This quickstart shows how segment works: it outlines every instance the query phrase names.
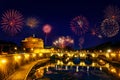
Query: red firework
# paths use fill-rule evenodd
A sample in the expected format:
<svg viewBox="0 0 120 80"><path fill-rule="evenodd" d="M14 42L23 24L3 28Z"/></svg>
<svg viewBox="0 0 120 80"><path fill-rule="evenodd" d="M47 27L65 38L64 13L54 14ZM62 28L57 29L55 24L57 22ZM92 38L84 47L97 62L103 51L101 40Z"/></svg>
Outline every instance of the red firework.
<svg viewBox="0 0 120 80"><path fill-rule="evenodd" d="M13 36L19 32L20 32L23 25L23 18L22 14L21 14L16 10L7 10L7 11L3 13L2 22L1 20L2 24L1 22L2 26L3 31L4 31L11 35L12 36Z"/></svg>
<svg viewBox="0 0 120 80"><path fill-rule="evenodd" d="M51 32L52 27L48 24L46 24L43 28L44 33L48 34L49 33Z"/></svg>
<svg viewBox="0 0 120 80"><path fill-rule="evenodd" d="M71 28L74 33L75 31L75 34L80 35L82 35L86 33L88 29L89 24L87 20L84 16L78 16L74 18L73 19L70 23Z"/></svg>
<svg viewBox="0 0 120 80"><path fill-rule="evenodd" d="M50 33L52 28L51 27L49 24L46 24L43 28L44 33L48 34L49 33Z"/></svg>
<svg viewBox="0 0 120 80"><path fill-rule="evenodd" d="M47 44L47 37L48 33L50 33L52 29L51 25L47 24L43 26L43 31L45 34L45 44Z"/></svg>

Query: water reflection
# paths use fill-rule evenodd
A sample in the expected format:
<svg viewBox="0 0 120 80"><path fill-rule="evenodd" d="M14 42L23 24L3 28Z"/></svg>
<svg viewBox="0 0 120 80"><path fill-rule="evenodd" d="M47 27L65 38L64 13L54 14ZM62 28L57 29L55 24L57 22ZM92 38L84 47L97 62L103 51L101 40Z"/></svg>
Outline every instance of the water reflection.
<svg viewBox="0 0 120 80"><path fill-rule="evenodd" d="M120 80L120 69L117 67L111 65L102 60L95 60L97 61L87 59L88 61L87 63L87 61L76 58L76 60L70 60L66 62L64 61L66 60L56 60L55 63L51 63L51 62L45 65L40 67L33 72L33 74L29 75L29 80ZM35 77L32 77L33 76Z"/></svg>
<svg viewBox="0 0 120 80"><path fill-rule="evenodd" d="M35 73L36 78L42 78L44 74L44 69L40 69L42 68L38 69L37 69Z"/></svg>

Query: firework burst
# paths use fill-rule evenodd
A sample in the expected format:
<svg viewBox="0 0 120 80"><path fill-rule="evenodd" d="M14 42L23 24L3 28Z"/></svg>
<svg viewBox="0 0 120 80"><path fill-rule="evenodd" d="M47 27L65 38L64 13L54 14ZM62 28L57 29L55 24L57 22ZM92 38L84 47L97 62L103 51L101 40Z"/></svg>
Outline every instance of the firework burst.
<svg viewBox="0 0 120 80"><path fill-rule="evenodd" d="M65 37L64 36L60 37L53 42L53 45L60 48L65 48L67 46L72 46L70 45L74 44L74 40L70 37L69 36Z"/></svg>
<svg viewBox="0 0 120 80"><path fill-rule="evenodd" d="M97 36L98 38L102 38L102 36L100 26L96 26L96 25L91 29L91 33L93 36Z"/></svg>
<svg viewBox="0 0 120 80"><path fill-rule="evenodd" d="M45 34L45 44L47 44L47 35L51 32L52 28L52 26L48 24L47 24L43 26L43 31Z"/></svg>
<svg viewBox="0 0 120 80"><path fill-rule="evenodd" d="M117 35L117 34L119 31L119 26L118 22L117 22L113 19L107 19L103 20L103 21L101 25L101 29L104 36L105 35L107 37L112 37L116 35Z"/></svg>
<svg viewBox="0 0 120 80"><path fill-rule="evenodd" d="M47 24L43 26L43 32L47 34L51 32L52 28L51 25Z"/></svg>
<svg viewBox="0 0 120 80"><path fill-rule="evenodd" d="M117 21L120 21L120 11L118 7L116 6L109 6L105 9L104 14L105 12L105 19L113 19Z"/></svg>
<svg viewBox="0 0 120 80"><path fill-rule="evenodd" d="M21 13L20 13L16 10L7 10L7 11L3 13L2 19L1 23L2 21L1 25L2 23L2 27L1 27L3 30L4 31L11 35L12 36L13 36L19 32L21 31L23 24L23 17Z"/></svg>
<svg viewBox="0 0 120 80"><path fill-rule="evenodd" d="M78 35L82 35L86 33L88 29L89 24L88 23L87 19L83 16L78 16L74 18L73 19L70 23L71 28L74 33Z"/></svg>
<svg viewBox="0 0 120 80"><path fill-rule="evenodd" d="M28 26L31 28L37 27L39 23L39 22L35 17L31 17L27 19L26 24Z"/></svg>

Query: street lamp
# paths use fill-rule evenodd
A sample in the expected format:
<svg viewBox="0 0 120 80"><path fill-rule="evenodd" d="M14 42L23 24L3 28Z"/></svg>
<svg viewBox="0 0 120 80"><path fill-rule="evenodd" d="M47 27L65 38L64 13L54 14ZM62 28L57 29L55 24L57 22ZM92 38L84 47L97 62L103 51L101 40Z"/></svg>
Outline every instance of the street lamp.
<svg viewBox="0 0 120 80"><path fill-rule="evenodd" d="M14 47L15 50L17 50L17 47Z"/></svg>
<svg viewBox="0 0 120 80"><path fill-rule="evenodd" d="M108 54L109 53L113 51L110 49L107 50Z"/></svg>
<svg viewBox="0 0 120 80"><path fill-rule="evenodd" d="M1 58L0 63L4 64L8 61L6 59L2 59Z"/></svg>
<svg viewBox="0 0 120 80"><path fill-rule="evenodd" d="M17 48L17 47L14 47L15 52L16 54Z"/></svg>
<svg viewBox="0 0 120 80"><path fill-rule="evenodd" d="M26 49L27 48L23 48L24 52Z"/></svg>

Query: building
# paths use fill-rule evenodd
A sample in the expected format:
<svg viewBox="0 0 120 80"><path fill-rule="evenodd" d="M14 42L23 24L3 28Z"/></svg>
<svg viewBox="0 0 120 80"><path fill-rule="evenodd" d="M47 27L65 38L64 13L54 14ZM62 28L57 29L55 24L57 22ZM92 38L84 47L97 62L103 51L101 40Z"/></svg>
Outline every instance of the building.
<svg viewBox="0 0 120 80"><path fill-rule="evenodd" d="M22 47L25 49L31 50L36 49L44 49L44 41L43 40L39 38L35 38L34 36L29 36L31 37L28 37L23 40L22 41Z"/></svg>
<svg viewBox="0 0 120 80"><path fill-rule="evenodd" d="M51 48L44 48L44 41L43 40L39 38L35 38L34 34L33 36L28 37L21 41L23 50L27 52L38 53L48 53L55 52L54 48L50 47Z"/></svg>

